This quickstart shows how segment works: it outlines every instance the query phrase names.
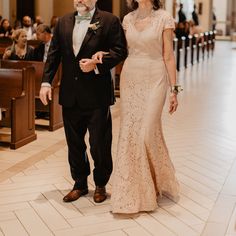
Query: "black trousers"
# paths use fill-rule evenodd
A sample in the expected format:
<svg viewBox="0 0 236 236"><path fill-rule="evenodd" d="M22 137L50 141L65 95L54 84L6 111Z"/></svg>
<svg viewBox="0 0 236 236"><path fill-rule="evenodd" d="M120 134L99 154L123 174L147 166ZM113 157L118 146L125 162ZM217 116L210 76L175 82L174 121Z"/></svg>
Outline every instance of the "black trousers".
<svg viewBox="0 0 236 236"><path fill-rule="evenodd" d="M82 189L87 188L87 178L90 173L90 166L88 158L86 151L87 147L84 139L87 131L89 132L89 136L90 152L94 162L94 168L93 172L94 180L96 186L105 186L109 180L112 170L112 158L111 154L112 132L112 123L111 118L110 107L108 107L90 110L86 110L75 107L69 108L63 107L63 116L64 126L68 148L68 156L72 178L75 180L75 184L74 189Z"/></svg>

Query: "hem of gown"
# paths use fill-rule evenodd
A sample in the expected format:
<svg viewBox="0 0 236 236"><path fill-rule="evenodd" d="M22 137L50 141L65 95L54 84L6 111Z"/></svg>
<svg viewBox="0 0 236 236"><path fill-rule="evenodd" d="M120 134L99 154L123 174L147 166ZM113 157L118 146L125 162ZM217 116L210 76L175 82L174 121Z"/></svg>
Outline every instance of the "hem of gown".
<svg viewBox="0 0 236 236"><path fill-rule="evenodd" d="M140 209L130 210L130 211L127 209L122 210L120 209L115 210L113 209L111 210L113 214L135 214L139 213L152 212L154 211L159 207L157 206L154 207L145 209Z"/></svg>

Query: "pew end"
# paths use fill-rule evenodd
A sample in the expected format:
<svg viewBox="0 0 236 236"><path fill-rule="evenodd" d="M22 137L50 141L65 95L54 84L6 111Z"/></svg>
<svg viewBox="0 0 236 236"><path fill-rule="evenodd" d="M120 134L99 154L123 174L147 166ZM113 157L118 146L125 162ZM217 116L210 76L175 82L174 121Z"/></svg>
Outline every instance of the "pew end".
<svg viewBox="0 0 236 236"><path fill-rule="evenodd" d="M35 105L34 101L35 91L35 83L34 79L35 73L35 69L32 67L21 69L10 69L0 68L0 107L5 110L5 115L0 122L0 127L10 127L10 149L16 149L32 141L36 140L35 126L34 121Z"/></svg>

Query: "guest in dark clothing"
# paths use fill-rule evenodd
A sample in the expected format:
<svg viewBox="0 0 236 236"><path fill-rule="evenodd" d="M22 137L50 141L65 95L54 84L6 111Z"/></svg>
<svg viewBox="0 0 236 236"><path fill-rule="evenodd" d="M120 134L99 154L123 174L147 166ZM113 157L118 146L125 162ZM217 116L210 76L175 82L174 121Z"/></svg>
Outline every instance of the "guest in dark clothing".
<svg viewBox="0 0 236 236"><path fill-rule="evenodd" d="M7 37L11 37L13 30L11 26L10 25L9 21L7 19L3 19L1 22L0 27L0 38Z"/></svg>
<svg viewBox="0 0 236 236"><path fill-rule="evenodd" d="M186 20L186 16L184 12L183 11L183 5L181 2L180 7L180 8L178 12L179 19L179 23L185 22Z"/></svg>
<svg viewBox="0 0 236 236"><path fill-rule="evenodd" d="M13 26L14 30L22 28L22 24L21 21L16 19L14 22Z"/></svg>
<svg viewBox="0 0 236 236"><path fill-rule="evenodd" d="M192 19L194 23L194 25L197 25L195 26L199 25L199 20L198 15L196 10L196 6L194 3L194 9L192 13Z"/></svg>
<svg viewBox="0 0 236 236"><path fill-rule="evenodd" d="M217 20L216 15L214 10L213 8L212 15L212 29L213 31L216 30L216 24Z"/></svg>
<svg viewBox="0 0 236 236"><path fill-rule="evenodd" d="M50 23L50 28L53 35L54 29L58 21L59 17L57 16L52 16Z"/></svg>
<svg viewBox="0 0 236 236"><path fill-rule="evenodd" d="M40 40L41 42L34 50L34 59L37 61L41 61L46 62L47 56L51 41L52 37L51 30L49 26L45 24L40 24L37 28L36 32L37 40Z"/></svg>
<svg viewBox="0 0 236 236"><path fill-rule="evenodd" d="M35 34L35 30L33 26L32 25L32 21L31 17L26 15L26 17L25 15L22 19L22 28L26 31L27 35L27 40L34 40L36 36Z"/></svg>
<svg viewBox="0 0 236 236"><path fill-rule="evenodd" d="M12 35L13 43L10 47L6 48L5 53L4 51L3 59L18 60L33 60L34 58L34 50L32 46L27 45L27 32L23 29L17 29L19 30L15 30Z"/></svg>
<svg viewBox="0 0 236 236"><path fill-rule="evenodd" d="M46 62L49 48L51 43L52 36L50 27L47 25L45 24L41 24L37 26L36 32L37 40L40 40L41 42L34 50L34 60L37 61L41 61ZM44 119L48 119L50 114L48 113L50 112L42 112L36 111L36 118Z"/></svg>

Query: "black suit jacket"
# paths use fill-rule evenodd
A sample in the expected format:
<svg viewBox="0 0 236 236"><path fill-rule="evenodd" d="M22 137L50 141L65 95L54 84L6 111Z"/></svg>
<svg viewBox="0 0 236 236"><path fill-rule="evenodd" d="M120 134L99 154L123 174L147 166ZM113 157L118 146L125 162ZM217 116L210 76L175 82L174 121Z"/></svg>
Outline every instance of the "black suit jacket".
<svg viewBox="0 0 236 236"><path fill-rule="evenodd" d="M44 57L45 45L44 43L40 43L34 50L34 60L37 61L43 61Z"/></svg>
<svg viewBox="0 0 236 236"><path fill-rule="evenodd" d="M62 61L62 75L60 88L59 101L60 104L66 107L71 107L76 104L81 108L91 109L108 106L114 103L114 91L110 71L110 69L116 65L127 57L127 48L126 41L123 29L118 18L110 13L96 9L90 24L97 23L99 28L95 30L89 28L83 42L80 51L76 57L73 52L72 35L75 22L75 13L68 14L61 18L59 20L56 26L50 47L42 81L51 83L59 65ZM104 57L103 64L97 64L100 74L96 75L94 71L87 73L82 72L79 66L79 60L83 58L90 58L98 51L105 51L110 53Z"/></svg>

